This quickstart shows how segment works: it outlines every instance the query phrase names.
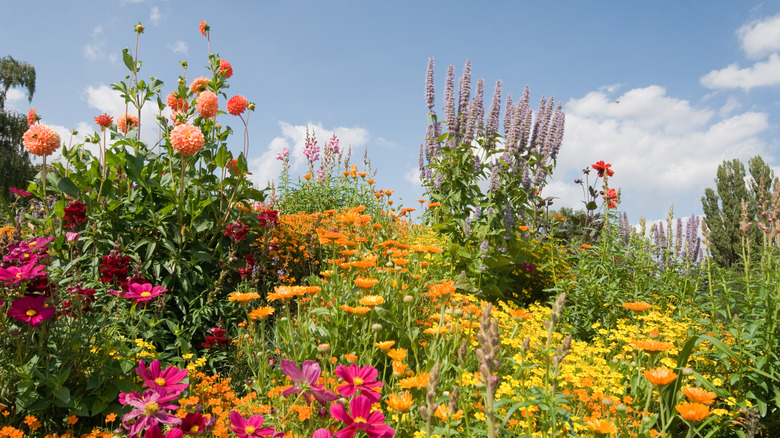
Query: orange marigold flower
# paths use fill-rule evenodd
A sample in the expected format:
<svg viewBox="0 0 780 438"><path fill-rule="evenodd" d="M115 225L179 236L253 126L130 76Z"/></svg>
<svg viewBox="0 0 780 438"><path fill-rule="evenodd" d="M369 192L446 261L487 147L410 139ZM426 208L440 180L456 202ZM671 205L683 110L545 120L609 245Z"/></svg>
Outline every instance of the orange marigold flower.
<svg viewBox="0 0 780 438"><path fill-rule="evenodd" d="M220 64L219 71L220 73L224 73L226 78L230 78L232 76L233 72L232 66L231 66L229 62L223 59L220 59Z"/></svg>
<svg viewBox="0 0 780 438"><path fill-rule="evenodd" d="M376 181L373 179L367 179L366 182L370 183L368 184L372 184Z"/></svg>
<svg viewBox="0 0 780 438"><path fill-rule="evenodd" d="M649 354L655 354L659 352L673 349L674 345L670 343L666 342L661 342L652 340L648 341L640 341L636 340L629 343L635 348L640 349L644 351Z"/></svg>
<svg viewBox="0 0 780 438"><path fill-rule="evenodd" d="M407 350L403 348L399 348L397 349L392 349L387 353L388 357L389 357L395 361L399 362L404 360L407 356Z"/></svg>
<svg viewBox="0 0 780 438"><path fill-rule="evenodd" d="M344 354L344 358L350 363L354 363L357 362L358 358L358 356L354 354L348 353L346 354Z"/></svg>
<svg viewBox="0 0 780 438"><path fill-rule="evenodd" d="M510 313L513 318L527 320L531 318L531 316L529 313L522 309L517 309L519 310L510 310Z"/></svg>
<svg viewBox="0 0 780 438"><path fill-rule="evenodd" d="M175 91L170 93L167 97L166 102L167 105L174 113L185 112L189 109L189 105L188 101L181 97L180 97L178 92Z"/></svg>
<svg viewBox="0 0 780 438"><path fill-rule="evenodd" d="M404 375L408 365L403 363L404 362L396 361L392 361L393 376L398 377L400 377Z"/></svg>
<svg viewBox="0 0 780 438"><path fill-rule="evenodd" d="M209 24L208 26L205 20L203 20L199 25L199 30L201 34L205 37L206 37L210 29L210 28Z"/></svg>
<svg viewBox="0 0 780 438"><path fill-rule="evenodd" d="M679 376L671 370L663 367L658 368L644 371L644 375L653 385L661 387L667 385L675 380Z"/></svg>
<svg viewBox="0 0 780 438"><path fill-rule="evenodd" d="M308 179L312 178L312 174L307 174L303 175L303 178L307 180L310 180Z"/></svg>
<svg viewBox="0 0 780 438"><path fill-rule="evenodd" d="M431 327L424 330L424 333L429 334L434 334L434 335L450 333L451 331L451 326L440 326L436 323L435 325Z"/></svg>
<svg viewBox="0 0 780 438"><path fill-rule="evenodd" d="M385 300L382 296L376 295L369 295L365 296L360 299L360 303L364 306L374 306L381 305Z"/></svg>
<svg viewBox="0 0 780 438"><path fill-rule="evenodd" d="M201 92L206 91L208 87L209 79L205 77L199 77L195 79L189 86L190 90L196 95Z"/></svg>
<svg viewBox="0 0 780 438"><path fill-rule="evenodd" d="M376 342L375 345L378 348L383 351L387 351L388 350L394 345L395 345L395 341L392 340L388 341Z"/></svg>
<svg viewBox="0 0 780 438"><path fill-rule="evenodd" d="M400 412L405 412L410 409L414 401L414 400L410 392L405 391L400 394L396 392L390 394L387 399L386 402L388 406L395 411Z"/></svg>
<svg viewBox="0 0 780 438"><path fill-rule="evenodd" d="M626 303L622 303L622 306L626 308L635 312L640 312L651 308L652 306L651 304L644 302L630 302Z"/></svg>
<svg viewBox="0 0 780 438"><path fill-rule="evenodd" d="M518 226L518 228L522 231L527 231L529 230L529 226Z"/></svg>
<svg viewBox="0 0 780 438"><path fill-rule="evenodd" d="M247 99L241 95L237 95L229 99L226 105L228 112L232 115L237 116L241 114L246 110L248 103Z"/></svg>
<svg viewBox="0 0 780 438"><path fill-rule="evenodd" d="M113 413L109 413L106 417L105 421L108 423L115 421L117 417L117 414Z"/></svg>
<svg viewBox="0 0 780 438"><path fill-rule="evenodd" d="M586 424L588 428L597 434L609 435L613 434L617 431L617 427L612 423L608 421L596 418L592 419L586 419Z"/></svg>
<svg viewBox="0 0 780 438"><path fill-rule="evenodd" d="M378 283L379 281L378 279L366 277L359 277L355 278L354 283L358 286L365 289L368 289L372 287Z"/></svg>
<svg viewBox="0 0 780 438"><path fill-rule="evenodd" d="M701 403L697 403L685 403L675 406L675 408L684 420L695 423L703 420L709 416L712 413L706 405Z"/></svg>
<svg viewBox="0 0 780 438"><path fill-rule="evenodd" d="M435 284L429 286L429 291L427 292L427 296L434 298L445 296L454 293L455 291L454 281L442 281L441 283Z"/></svg>
<svg viewBox="0 0 780 438"><path fill-rule="evenodd" d="M172 145L175 150L185 156L191 156L193 155L202 149L205 143L205 139L199 128L189 124L182 124L175 127L170 134L170 140Z"/></svg>
<svg viewBox="0 0 780 438"><path fill-rule="evenodd" d="M340 250L339 253L341 255L347 257L354 255L357 251L355 250Z"/></svg>
<svg viewBox="0 0 780 438"><path fill-rule="evenodd" d="M274 308L270 306L265 306L252 310L248 315L251 319L256 320L264 320L274 313Z"/></svg>
<svg viewBox="0 0 780 438"><path fill-rule="evenodd" d="M717 395L702 388L694 387L687 387L683 389L684 395L692 402L708 405L714 402L717 397Z"/></svg>
<svg viewBox="0 0 780 438"><path fill-rule="evenodd" d="M196 108L199 114L204 118L211 118L217 115L218 109L218 99L216 95L212 92L207 90L203 92L199 93L196 99Z"/></svg>
<svg viewBox="0 0 780 438"><path fill-rule="evenodd" d="M134 127L138 127L139 122L137 116L127 113L121 115L117 117L117 127L119 131L125 134L129 131L130 128Z"/></svg>
<svg viewBox="0 0 780 438"><path fill-rule="evenodd" d="M107 115L107 113L102 114L104 115L100 115L96 117L94 117L95 122L100 126L101 131L105 131L105 128L110 127L110 126L113 121L113 117Z"/></svg>
<svg viewBox="0 0 780 438"><path fill-rule="evenodd" d="M69 415L67 419L67 423L71 425L76 424L78 421L78 417L75 415Z"/></svg>
<svg viewBox="0 0 780 438"><path fill-rule="evenodd" d="M440 206L442 205L438 202L432 202L427 204L427 208L432 209Z"/></svg>
<svg viewBox="0 0 780 438"><path fill-rule="evenodd" d="M23 136L23 143L26 149L31 153L38 156L46 156L50 155L60 147L60 136L53 129L48 126L37 123L29 127Z"/></svg>
<svg viewBox="0 0 780 438"><path fill-rule="evenodd" d="M426 372L422 372L418 374L404 379L399 380L399 387L403 389L422 388L426 387L428 383L431 374Z"/></svg>
<svg viewBox="0 0 780 438"><path fill-rule="evenodd" d="M260 298L259 294L255 292L234 292L229 295L229 301L233 302L236 301L243 304L247 303L251 300Z"/></svg>

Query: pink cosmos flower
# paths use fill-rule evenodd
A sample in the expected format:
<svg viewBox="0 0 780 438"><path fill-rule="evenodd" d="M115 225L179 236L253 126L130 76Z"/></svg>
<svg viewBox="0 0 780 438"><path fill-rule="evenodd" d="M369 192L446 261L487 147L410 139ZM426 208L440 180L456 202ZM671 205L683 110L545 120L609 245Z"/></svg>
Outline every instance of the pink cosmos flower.
<svg viewBox="0 0 780 438"><path fill-rule="evenodd" d="M362 430L367 434L369 438L376 438L393 437L395 434L395 430L384 423L385 419L381 411L371 411L372 401L367 397L361 396L357 396L350 401L350 414L347 413L343 405L335 403L330 406L330 412L333 418L338 420L344 422L347 427L336 432L335 438L353 438L358 430Z"/></svg>
<svg viewBox="0 0 780 438"><path fill-rule="evenodd" d="M197 412L190 412L184 417L181 426L181 430L188 435L207 433L213 425L216 419L210 419Z"/></svg>
<svg viewBox="0 0 780 438"><path fill-rule="evenodd" d="M183 430L179 428L175 428L171 429L163 435L159 425L155 424L147 429L144 435L144 438L183 438Z"/></svg>
<svg viewBox="0 0 780 438"><path fill-rule="evenodd" d="M241 114L246 110L248 102L244 96L240 95L236 95L229 99L226 106L228 111L231 115L237 116Z"/></svg>
<svg viewBox="0 0 780 438"><path fill-rule="evenodd" d="M248 420L235 411L230 411L229 418L231 422L231 430L240 438L250 438L270 436L274 436L274 429L271 427L262 428L264 420L263 416L259 414L251 416Z"/></svg>
<svg viewBox="0 0 780 438"><path fill-rule="evenodd" d="M6 314L18 321L28 323L31 327L35 327L43 321L51 318L55 312L55 308L45 306L46 296L23 296L15 299Z"/></svg>
<svg viewBox="0 0 780 438"><path fill-rule="evenodd" d="M189 124L182 124L175 127L170 134L170 139L173 149L185 156L191 156L201 150L205 144L205 138L199 128Z"/></svg>
<svg viewBox="0 0 780 438"><path fill-rule="evenodd" d="M335 371L336 375L345 381L345 385L339 387L338 392L343 397L351 397L359 390L363 396L367 397L374 403L381 399L381 394L371 388L380 387L384 385L382 381L376 381L378 374L377 369L369 365L362 367L362 368L355 364L350 364L349 366L339 365Z"/></svg>
<svg viewBox="0 0 780 438"><path fill-rule="evenodd" d="M204 118L211 118L217 115L218 109L218 99L216 95L211 91L207 91L200 92L196 99L196 108L199 114Z"/></svg>
<svg viewBox="0 0 780 438"><path fill-rule="evenodd" d="M134 299L136 304L149 302L154 298L162 295L168 290L160 286L154 286L148 283L132 283L128 285L128 289L124 297L128 299Z"/></svg>
<svg viewBox="0 0 780 438"><path fill-rule="evenodd" d="M314 432L312 438L332 438L332 436L331 432L327 429L321 428Z"/></svg>
<svg viewBox="0 0 780 438"><path fill-rule="evenodd" d="M324 389L322 385L317 384L321 374L321 369L319 365L316 361L311 360L303 362L301 369L296 364L289 360L285 359L281 361L281 370L296 384L282 392L284 396L297 393L302 393L309 405L312 396L323 405L338 398L337 395Z"/></svg>
<svg viewBox="0 0 780 438"><path fill-rule="evenodd" d="M0 280L9 280L6 285L13 285L19 283L24 280L28 280L40 276L45 276L46 274L42 271L46 269L45 265L34 266L37 262L37 257L28 263L20 267L15 266L11 266L7 268L0 268Z"/></svg>
<svg viewBox="0 0 780 438"><path fill-rule="evenodd" d="M181 392L190 385L187 383L180 383L187 377L188 369L180 369L174 366L168 366L165 370L161 370L160 361L155 359L149 366L148 371L143 360L140 360L139 364L136 370L137 375L145 381L143 386L152 387L159 387L165 389L168 394Z"/></svg>
<svg viewBox="0 0 780 438"><path fill-rule="evenodd" d="M144 391L143 396L136 392L131 392L130 394L120 393L120 403L132 406L136 409L125 415L122 420L122 425L129 431L128 435L132 437L137 437L144 429L152 427L161 423L169 425L177 426L181 424L182 420L166 410L175 409L175 405L164 403L178 397L178 395L169 395L162 387L154 387Z"/></svg>

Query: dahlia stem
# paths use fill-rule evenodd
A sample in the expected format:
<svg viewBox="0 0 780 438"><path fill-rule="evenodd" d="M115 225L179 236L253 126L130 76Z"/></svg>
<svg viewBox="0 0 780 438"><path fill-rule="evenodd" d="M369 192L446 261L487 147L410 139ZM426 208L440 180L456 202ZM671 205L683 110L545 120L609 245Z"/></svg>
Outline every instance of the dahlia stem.
<svg viewBox="0 0 780 438"><path fill-rule="evenodd" d="M49 217L49 210L47 201L46 174L47 163L46 160L46 155L43 155L43 162L41 170L42 174L42 199L47 220Z"/></svg>
<svg viewBox="0 0 780 438"><path fill-rule="evenodd" d="M179 209L179 222L180 228L179 239L179 246L180 252L183 244L184 224L183 214L184 192L184 183L185 171L187 164L187 157L182 155L182 161L180 179Z"/></svg>

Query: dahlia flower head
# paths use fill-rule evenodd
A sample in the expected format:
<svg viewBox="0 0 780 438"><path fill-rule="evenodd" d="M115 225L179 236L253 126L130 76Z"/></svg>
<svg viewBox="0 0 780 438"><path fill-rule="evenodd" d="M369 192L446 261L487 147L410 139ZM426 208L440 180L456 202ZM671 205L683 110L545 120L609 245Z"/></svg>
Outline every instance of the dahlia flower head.
<svg viewBox="0 0 780 438"><path fill-rule="evenodd" d="M218 99L216 95L211 91L207 90L199 93L196 99L196 108L198 112L202 117L207 118L211 118L217 115L218 109Z"/></svg>
<svg viewBox="0 0 780 438"><path fill-rule="evenodd" d="M190 124L182 124L175 127L170 134L170 139L173 149L185 156L191 156L200 151L203 147L205 143L205 139L200 129Z"/></svg>
<svg viewBox="0 0 780 438"><path fill-rule="evenodd" d="M23 143L26 149L31 153L38 156L48 156L55 152L60 146L61 142L59 134L48 126L37 123L30 126L23 136Z"/></svg>
<svg viewBox="0 0 780 438"><path fill-rule="evenodd" d="M127 113L117 117L117 127L119 131L125 134L129 131L130 128L134 127L138 127L139 124L138 117L132 114Z"/></svg>
<svg viewBox="0 0 780 438"><path fill-rule="evenodd" d="M227 103L227 108L228 112L232 115L237 116L243 113L247 109L248 101L244 96L240 95L236 95L229 99Z"/></svg>

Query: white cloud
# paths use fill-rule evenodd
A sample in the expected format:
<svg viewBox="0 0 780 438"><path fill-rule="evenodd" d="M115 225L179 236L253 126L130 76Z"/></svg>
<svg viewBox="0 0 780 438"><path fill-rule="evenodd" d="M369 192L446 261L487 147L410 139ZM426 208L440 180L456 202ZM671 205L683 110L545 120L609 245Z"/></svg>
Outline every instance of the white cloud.
<svg viewBox="0 0 780 438"><path fill-rule="evenodd" d="M760 59L767 55L780 51L780 15L770 17L743 25L736 33L741 41L742 47L746 55L750 59Z"/></svg>
<svg viewBox="0 0 780 438"><path fill-rule="evenodd" d="M725 104L720 108L718 113L721 117L725 117L735 111L740 109L743 106L739 102L735 96L730 96Z"/></svg>
<svg viewBox="0 0 780 438"><path fill-rule="evenodd" d="M757 62L752 67L741 68L736 64L732 64L720 70L714 70L701 78L701 84L711 89L734 88L741 88L746 91L756 87L765 86L776 85L780 84L780 56L776 53L772 53L766 61Z"/></svg>
<svg viewBox="0 0 780 438"><path fill-rule="evenodd" d="M339 146L344 150L351 145L354 159L357 149L367 145L370 137L368 131L362 128L354 128L340 127L324 129L322 124L293 125L280 120L281 135L272 140L260 157L252 157L251 151L248 163L253 182L260 187L266 187L268 181L276 180L282 171L282 162L276 159L278 153L287 148L290 154L290 174L294 177L301 175L305 171L307 164L303 151L307 128L316 134L318 145L321 149L334 132L339 140Z"/></svg>
<svg viewBox="0 0 780 438"><path fill-rule="evenodd" d="M118 91L112 89L104 84L99 86L89 86L84 91L84 97L89 106L98 110L97 115L105 113L113 117L116 122L116 117L127 112L136 114L137 110L131 106L127 106ZM156 105L150 102L142 107L141 118L141 140L150 145L156 144L159 138L159 133L157 127L156 115L158 114ZM166 117L170 114L167 109L163 113ZM92 123L88 126L97 126Z"/></svg>
<svg viewBox="0 0 780 438"><path fill-rule="evenodd" d="M656 86L629 90L615 99L602 92L592 92L579 99L573 99L566 103L566 131L553 182L543 194L562 198L556 204L581 209L583 196L580 187L573 183L573 179L582 177L581 170L600 159L611 163L616 175L610 181L610 186L623 189L621 210L631 213L663 217L670 204L674 204L681 217L701 210L700 199L706 187L711 186L718 165L725 159L739 158L743 160L759 154L771 163L765 143L760 137L769 127L767 113L750 112L718 117L713 109L695 108L688 101L668 96L664 88ZM596 173L591 173L590 178L591 184Z"/></svg>
<svg viewBox="0 0 780 438"><path fill-rule="evenodd" d="M5 98L5 104L7 107L7 109L13 110L19 112L27 112L21 109L27 102L26 101L27 96L26 93L16 88L8 88Z"/></svg>
<svg viewBox="0 0 780 438"><path fill-rule="evenodd" d="M186 55L187 55L188 51L188 47L186 43L180 40L168 45L168 48L175 53L182 53Z"/></svg>
<svg viewBox="0 0 780 438"><path fill-rule="evenodd" d="M418 167L408 168L404 174L403 179L413 185L418 186L421 184L421 173Z"/></svg>
<svg viewBox="0 0 780 438"><path fill-rule="evenodd" d="M91 35L93 42L90 44L85 44L82 50L83 55L88 59L93 61L99 59L103 58L104 54L105 41L101 40L100 36L102 33L102 26L98 25L93 30Z"/></svg>
<svg viewBox="0 0 780 438"><path fill-rule="evenodd" d="M155 6L151 8L150 16L150 20L154 25L158 25L161 19L161 15L160 12L159 7Z"/></svg>

